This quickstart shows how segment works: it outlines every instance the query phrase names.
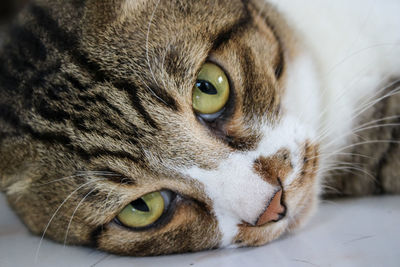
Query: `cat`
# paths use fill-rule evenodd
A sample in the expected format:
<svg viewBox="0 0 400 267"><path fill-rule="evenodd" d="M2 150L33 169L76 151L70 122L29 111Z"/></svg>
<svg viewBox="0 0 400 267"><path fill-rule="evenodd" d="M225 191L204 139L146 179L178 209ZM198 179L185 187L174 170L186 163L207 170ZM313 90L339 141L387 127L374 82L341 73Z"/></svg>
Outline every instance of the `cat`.
<svg viewBox="0 0 400 267"><path fill-rule="evenodd" d="M65 1L35 0L28 3L14 20L6 27L0 57L0 186L10 205L32 233L66 244L84 245L120 255L144 256L187 252L226 247L262 246L305 224L317 207L320 195L355 195L400 192L399 165L399 125L400 27L399 4L395 1L353 1L211 0L69 0Z"/></svg>

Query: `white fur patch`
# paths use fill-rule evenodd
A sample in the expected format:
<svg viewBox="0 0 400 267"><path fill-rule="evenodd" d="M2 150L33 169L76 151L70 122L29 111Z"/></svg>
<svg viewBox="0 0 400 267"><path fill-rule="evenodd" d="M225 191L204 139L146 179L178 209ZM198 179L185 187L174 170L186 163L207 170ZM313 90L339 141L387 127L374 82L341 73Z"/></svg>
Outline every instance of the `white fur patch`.
<svg viewBox="0 0 400 267"><path fill-rule="evenodd" d="M318 69L321 82L321 95L323 124L320 126L328 129L327 139L330 141L334 140L333 147L343 146L347 140L343 135L351 131L357 111L362 109L361 105L391 78L400 76L400 1L396 0L337 0L333 1L329 0L312 1L306 0L267 0L279 9L299 34L302 41L313 56ZM302 105L305 110L308 105Z"/></svg>
<svg viewBox="0 0 400 267"><path fill-rule="evenodd" d="M195 167L180 172L204 184L206 193L212 201L215 214L218 220L220 230L223 235L222 246L229 246L238 231L237 224L243 221L254 223L265 207L266 202L272 197L273 187L252 171L254 160L261 156L267 157L284 148L289 150L294 169L284 181L284 186L288 186L298 177L302 164L302 155L304 142L320 140L316 133L322 133L325 127L329 127L328 140L337 139L337 145L345 143L345 138L339 138L343 133L350 131L353 123L352 116L355 112L361 100L372 94L388 75L400 75L400 30L396 26L400 25L400 2L395 0L375 1L354 0L318 1L295 0L270 0L288 17L304 42L307 52L301 51L296 60L287 63L288 78L282 105L284 116L277 126L264 125L263 130L264 135L256 150L244 153L234 153L220 163L216 170L205 170ZM288 217L297 216L296 211L302 207L288 206Z"/></svg>
<svg viewBox="0 0 400 267"><path fill-rule="evenodd" d="M230 244L232 239L236 234L237 229L236 225L242 221L250 223L254 223L265 207L266 203L274 192L274 188L259 177L252 169L255 158L253 155L248 154L234 153L226 160L222 161L217 170L204 170L194 166L185 173L205 185L207 195L212 199L214 211L219 223L220 230L223 234L223 240L222 242L224 246Z"/></svg>
<svg viewBox="0 0 400 267"><path fill-rule="evenodd" d="M267 157L273 155L279 150L283 148L289 149L291 153L291 158L294 166L294 170L284 182L285 186L290 184L298 175L301 168L302 151L304 143L308 138L312 138L295 118L287 116L278 126L273 128L265 126L265 134L256 151L241 153L232 153L228 159L222 161L217 170L206 170L195 167L189 169L181 172L200 182L204 185L206 193L213 203L214 211L219 223L219 228L223 235L222 246L226 246L230 245L238 230L237 225L243 221L253 225L264 210L267 203L274 194L276 189L253 171L254 161L261 156Z"/></svg>
<svg viewBox="0 0 400 267"><path fill-rule="evenodd" d="M263 136L256 150L248 152L239 152L231 154L228 159L221 161L218 168L214 170L206 170L195 167L180 172L200 182L204 185L206 193L213 203L214 212L219 224L219 228L223 236L222 246L230 246L238 231L237 225L243 221L253 225L264 210L267 203L274 194L276 189L253 171L254 161L261 156L266 157L274 155L281 149L288 149L294 169L284 181L284 186L290 185L299 175L302 165L304 147L305 141L315 139L315 128L317 123L310 118L316 113L319 106L318 102L308 105L309 108L300 114L298 111L299 103L304 104L313 99L312 95L318 90L313 66L308 56L302 56L293 64L289 71L293 80L289 82L287 90L289 94L297 91L308 93L302 94L297 92L296 97L289 97L282 102L285 114L281 121L275 126L264 124L262 132ZM307 122L301 122L301 118ZM311 124L307 119L312 120Z"/></svg>

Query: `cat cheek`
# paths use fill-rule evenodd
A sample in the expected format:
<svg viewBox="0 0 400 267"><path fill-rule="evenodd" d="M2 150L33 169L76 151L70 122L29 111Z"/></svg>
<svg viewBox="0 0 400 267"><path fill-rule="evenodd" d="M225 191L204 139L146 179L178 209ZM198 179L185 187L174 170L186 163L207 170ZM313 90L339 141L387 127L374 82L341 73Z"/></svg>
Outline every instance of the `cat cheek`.
<svg viewBox="0 0 400 267"><path fill-rule="evenodd" d="M111 224L105 227L103 232L98 235L95 241L96 247L101 250L122 255L135 256L143 256L190 252L216 248L218 247L221 239L221 234L218 228L218 222L214 216L204 207L196 203L189 201L183 201L178 204L176 209L170 222L161 227L144 231L131 231L123 228L117 225Z"/></svg>
<svg viewBox="0 0 400 267"><path fill-rule="evenodd" d="M320 186L318 176L319 178L320 163L319 145L308 142L305 142L303 148L301 168L295 180L288 186L286 191L287 195L287 204L291 211L290 215L291 221L288 230L292 230L300 227L310 218L312 213L315 211L318 200L318 195Z"/></svg>

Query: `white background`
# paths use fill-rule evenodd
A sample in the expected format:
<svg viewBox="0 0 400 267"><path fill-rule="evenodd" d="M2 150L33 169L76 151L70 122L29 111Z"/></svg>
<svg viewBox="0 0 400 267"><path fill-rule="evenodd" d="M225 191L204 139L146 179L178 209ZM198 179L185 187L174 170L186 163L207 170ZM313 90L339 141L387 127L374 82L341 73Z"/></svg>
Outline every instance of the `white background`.
<svg viewBox="0 0 400 267"><path fill-rule="evenodd" d="M0 267L18 266L82 266L89 267L116 266L120 267L129 266L227 266L231 267L240 266L306 266L386 266L400 267L400 196L371 197L367 198L326 201L322 204L318 212L306 227L296 233L287 235L272 243L263 247L251 248L217 250L198 253L145 258L125 257L114 256L87 248L77 247L68 247L45 240L42 245L36 262L35 257L40 238L29 234L25 228L8 207L4 196L0 195Z"/></svg>

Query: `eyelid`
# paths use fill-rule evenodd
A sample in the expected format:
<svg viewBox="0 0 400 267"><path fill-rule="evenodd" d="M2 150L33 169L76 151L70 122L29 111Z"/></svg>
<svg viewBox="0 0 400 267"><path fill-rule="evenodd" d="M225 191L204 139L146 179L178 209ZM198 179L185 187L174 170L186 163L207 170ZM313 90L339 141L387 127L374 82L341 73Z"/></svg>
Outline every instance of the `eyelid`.
<svg viewBox="0 0 400 267"><path fill-rule="evenodd" d="M167 212L169 210L170 206L174 200L176 198L177 194L169 190L161 190L160 193L163 196L164 200L164 211L163 213Z"/></svg>
<svg viewBox="0 0 400 267"><path fill-rule="evenodd" d="M226 108L225 107L223 108L219 111L215 113L211 114L205 114L197 113L197 117L198 116L204 120L208 122L214 121L215 120L222 116L225 112Z"/></svg>

